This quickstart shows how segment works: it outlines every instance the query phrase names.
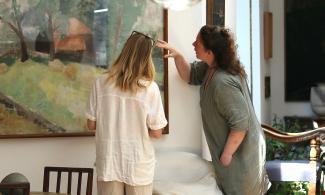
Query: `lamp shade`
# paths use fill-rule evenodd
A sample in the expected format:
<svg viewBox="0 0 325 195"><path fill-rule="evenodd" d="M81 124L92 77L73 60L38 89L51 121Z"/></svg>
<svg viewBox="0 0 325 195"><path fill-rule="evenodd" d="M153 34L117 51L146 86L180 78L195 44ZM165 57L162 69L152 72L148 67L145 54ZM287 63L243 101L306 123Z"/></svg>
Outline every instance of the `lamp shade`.
<svg viewBox="0 0 325 195"><path fill-rule="evenodd" d="M14 173L9 174L2 179L1 183L7 183L5 184L13 183L17 183L28 182L28 180L23 174L16 172Z"/></svg>
<svg viewBox="0 0 325 195"><path fill-rule="evenodd" d="M5 184L9 184L20 183L28 182L28 180L23 174L15 172L16 173L12 173L6 176L2 179L1 183ZM23 195L23 190L21 189L15 189L13 193L13 195ZM9 191L7 190L2 190L1 189L0 194L6 195L9 195Z"/></svg>
<svg viewBox="0 0 325 195"><path fill-rule="evenodd" d="M164 8L176 11L178 11L186 9L196 4L202 0L151 0L154 2L158 4L161 4Z"/></svg>

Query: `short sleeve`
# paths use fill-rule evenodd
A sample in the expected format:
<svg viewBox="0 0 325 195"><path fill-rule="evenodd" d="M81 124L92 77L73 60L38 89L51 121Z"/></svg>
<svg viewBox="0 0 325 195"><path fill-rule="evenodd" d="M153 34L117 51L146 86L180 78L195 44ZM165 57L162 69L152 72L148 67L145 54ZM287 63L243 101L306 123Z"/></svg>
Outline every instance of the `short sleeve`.
<svg viewBox="0 0 325 195"><path fill-rule="evenodd" d="M148 127L152 130L158 130L163 128L167 125L167 121L165 115L163 106L160 94L159 88L157 84L155 84L153 88L153 95L151 101L150 101L148 106L149 110L147 119L147 123Z"/></svg>
<svg viewBox="0 0 325 195"><path fill-rule="evenodd" d="M196 62L191 63L190 77L189 84L194 85L201 85L205 76L206 72L208 68L208 65L205 63L201 61L200 62L194 61Z"/></svg>
<svg viewBox="0 0 325 195"><path fill-rule="evenodd" d="M249 127L250 113L247 101L244 94L243 95L242 87L240 83L233 79L227 79L222 81L216 88L214 92L215 98L216 103L222 116L224 117L227 122L227 124L230 128L230 130L235 130L244 131L248 130Z"/></svg>
<svg viewBox="0 0 325 195"><path fill-rule="evenodd" d="M94 82L94 83L91 90L89 97L89 99L86 112L86 118L93 121L96 121L97 105L97 93L96 82Z"/></svg>

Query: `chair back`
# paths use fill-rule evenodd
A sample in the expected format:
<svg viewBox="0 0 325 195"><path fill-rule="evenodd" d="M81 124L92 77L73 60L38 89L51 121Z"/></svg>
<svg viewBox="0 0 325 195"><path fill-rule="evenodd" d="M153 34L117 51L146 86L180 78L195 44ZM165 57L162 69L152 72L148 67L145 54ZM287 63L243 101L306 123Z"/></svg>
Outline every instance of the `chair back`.
<svg viewBox="0 0 325 195"><path fill-rule="evenodd" d="M30 183L28 182L21 182L19 183L0 183L0 194L2 193L4 195L29 195L30 191Z"/></svg>
<svg viewBox="0 0 325 195"><path fill-rule="evenodd" d="M320 175L321 173L319 167L319 157L321 150L320 146L321 140L322 135L325 135L325 127L319 128L312 127L312 129L307 130L302 131L304 132L292 133L284 132L265 124L261 124L262 128L266 136L278 141L286 143L298 143L306 141L309 141L310 143L309 161L305 161L293 160L289 161L285 160L272 160L266 162L266 170L268 174L270 181L305 181L309 182L308 187L308 194L314 194L319 193L320 185Z"/></svg>
<svg viewBox="0 0 325 195"><path fill-rule="evenodd" d="M63 172L68 174L67 185L67 189L66 193L71 195L72 178L72 174L74 173L78 174L77 191L77 195L81 195L82 176L84 172L88 175L87 178L86 195L92 195L93 177L93 169L91 168L87 168L67 167L50 167L48 166L44 168L43 187L43 192L49 192L50 178L50 172L55 172L57 173L56 184L56 193L60 193L61 180L61 176Z"/></svg>

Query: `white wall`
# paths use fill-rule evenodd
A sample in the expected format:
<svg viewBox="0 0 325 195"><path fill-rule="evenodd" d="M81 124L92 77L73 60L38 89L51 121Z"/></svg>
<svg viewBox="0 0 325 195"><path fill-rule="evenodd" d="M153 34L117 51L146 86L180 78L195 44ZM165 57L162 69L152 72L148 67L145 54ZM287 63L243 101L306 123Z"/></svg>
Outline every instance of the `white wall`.
<svg viewBox="0 0 325 195"><path fill-rule="evenodd" d="M261 98L262 104L262 120L264 123L271 124L272 119L271 110L271 97L265 98L264 92L265 94L265 87L264 89L265 84L264 80L265 76L270 76L270 60L265 60L264 55L264 24L263 17L264 11L268 11L269 10L268 6L268 2L265 2L265 0L259 0L260 2L260 34L261 38L260 45L260 54L261 60L260 58L261 64L261 83L262 97L264 98Z"/></svg>
<svg viewBox="0 0 325 195"><path fill-rule="evenodd" d="M265 66L261 48L263 48L261 44L263 37L262 29L263 13L264 8L262 0L230 0L226 2L226 16L225 26L230 29L234 33L237 45L238 45L238 53L240 60L244 67L247 74L248 85L252 93L252 99L254 106L255 112L259 120L263 122L268 122L268 104L264 97L264 86Z"/></svg>
<svg viewBox="0 0 325 195"><path fill-rule="evenodd" d="M70 166L93 167L95 156L94 137L76 138L38 138L16 139L0 139L0 180L9 173L15 172L19 172L26 176L30 182L32 191L42 191L43 167L47 165ZM191 151L199 154L201 150L201 121L199 103L199 96L198 87L191 87L179 79L175 68L174 63L171 59L169 62L169 127L170 134L165 136L160 140L155 142L155 146L159 150L169 149ZM195 57L193 48L191 44L195 40L196 34L205 22L205 1L202 2L187 10L179 12L169 12L169 42L183 52L186 58L192 61ZM96 194L96 185L94 185L94 194Z"/></svg>
<svg viewBox="0 0 325 195"><path fill-rule="evenodd" d="M163 150L171 148L200 153L201 139L197 139L201 137L201 128L202 124L201 119L199 101L199 86L190 86L179 78L173 59L169 59L169 118L169 135L156 142L157 148ZM169 31L168 35L169 43L180 51L189 62L195 60L195 56L194 49L192 45L200 28L205 24L205 1L203 0L202 2L186 10L177 12L173 11L169 11L168 24Z"/></svg>
<svg viewBox="0 0 325 195"><path fill-rule="evenodd" d="M314 116L310 106L310 102L285 102L285 93L284 89L285 85L285 46L284 39L285 41L284 28L284 2L281 0L267 0L268 4L269 11L273 13L273 57L269 61L270 72L271 78L271 95L270 104L271 106L270 111L271 115L275 114L279 117L286 116Z"/></svg>
<svg viewBox="0 0 325 195"><path fill-rule="evenodd" d="M31 183L31 191L42 191L43 171L43 166L66 166L89 167L93 167L95 156L94 137L80 137L76 138L36 138L14 139L0 139L0 152L1 156L0 165L0 180L10 173L15 172L23 173Z"/></svg>
<svg viewBox="0 0 325 195"><path fill-rule="evenodd" d="M268 123L268 116L266 111L268 107L264 94L265 92L264 87L265 67L263 63L264 62L263 53L263 47L262 43L264 38L263 35L263 0L252 0L251 3L251 44L251 63L252 77L251 75L252 81L252 97L256 114L259 120L263 123Z"/></svg>

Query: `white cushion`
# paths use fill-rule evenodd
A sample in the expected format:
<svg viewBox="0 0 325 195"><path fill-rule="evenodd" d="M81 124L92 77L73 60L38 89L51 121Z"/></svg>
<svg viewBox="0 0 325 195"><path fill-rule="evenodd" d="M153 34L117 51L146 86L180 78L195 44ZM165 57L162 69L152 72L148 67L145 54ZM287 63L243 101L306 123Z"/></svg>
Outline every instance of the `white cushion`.
<svg viewBox="0 0 325 195"><path fill-rule="evenodd" d="M310 166L309 161L299 160L283 161L285 160L273 160L271 161L266 161L266 169L270 180L273 181L301 181L316 182L316 169L313 169L311 165Z"/></svg>
<svg viewBox="0 0 325 195"><path fill-rule="evenodd" d="M222 193L219 189L216 183L214 176L214 171L211 163L203 159L199 156L195 154L187 152L173 151L166 151L162 152L158 152L156 155L157 161L154 180L154 184L153 195L196 195L200 194L209 195L222 195Z"/></svg>

